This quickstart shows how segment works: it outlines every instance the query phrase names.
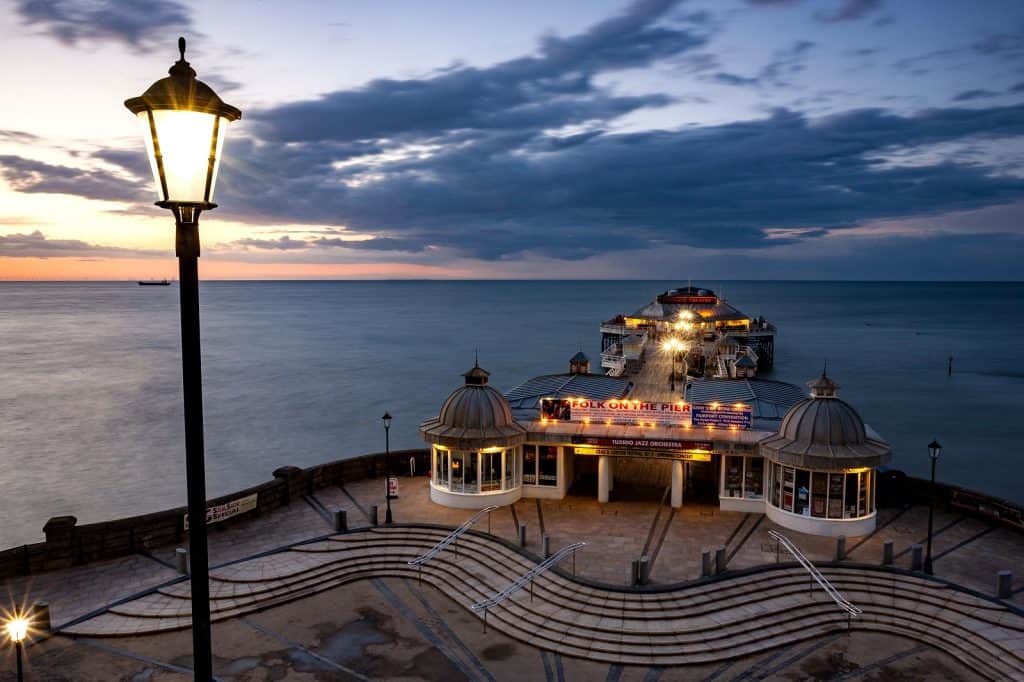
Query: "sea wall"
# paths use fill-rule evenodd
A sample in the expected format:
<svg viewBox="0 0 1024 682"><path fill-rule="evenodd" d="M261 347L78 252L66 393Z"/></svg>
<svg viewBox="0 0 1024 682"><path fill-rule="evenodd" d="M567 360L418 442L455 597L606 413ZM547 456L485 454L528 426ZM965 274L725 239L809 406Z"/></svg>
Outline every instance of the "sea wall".
<svg viewBox="0 0 1024 682"><path fill-rule="evenodd" d="M72 516L53 517L44 525L45 541L0 551L0 579L58 569L145 552L160 546L184 544L187 534L184 528L185 507L177 508L133 517L82 525ZM210 528L222 529L248 519L269 513L321 488L383 475L385 453L374 453L357 457L333 461L304 469L292 466L280 467L272 472L273 480L210 500L208 504L213 507L255 494L258 498L253 509L218 522ZM937 483L935 490L936 508L951 508L969 515L984 518L992 523L1024 531L1024 507L1001 499L947 484ZM906 476L903 472L890 470L881 473L879 478L878 505L883 508L914 504L928 504L931 488L928 480ZM407 474L409 458L415 459L417 475L426 475L429 471L429 449L414 449L391 452L392 466L396 474Z"/></svg>
<svg viewBox="0 0 1024 682"><path fill-rule="evenodd" d="M133 517L82 525L78 525L75 516L52 517L44 526L45 541L0 551L0 579L52 570L145 552L160 546L183 543L188 535L184 528L185 506ZM213 526L219 529L265 514L296 501L320 488L383 475L385 466L385 453L374 453L353 458L338 460L306 468L287 466L274 470L270 481L209 500L208 505L212 507L255 494L257 503L253 509L220 521ZM417 474L426 475L429 470L429 449L414 449L391 452L391 461L394 473L409 473L409 458L415 459Z"/></svg>

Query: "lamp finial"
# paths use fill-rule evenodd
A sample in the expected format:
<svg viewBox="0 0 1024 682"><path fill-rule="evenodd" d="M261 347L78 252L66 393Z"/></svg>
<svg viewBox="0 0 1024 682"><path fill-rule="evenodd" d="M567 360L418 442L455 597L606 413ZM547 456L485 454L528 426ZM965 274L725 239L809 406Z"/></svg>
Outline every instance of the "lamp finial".
<svg viewBox="0 0 1024 682"><path fill-rule="evenodd" d="M184 55L186 47L186 41L183 36L178 38L178 47L180 55L180 58L183 62L185 58Z"/></svg>

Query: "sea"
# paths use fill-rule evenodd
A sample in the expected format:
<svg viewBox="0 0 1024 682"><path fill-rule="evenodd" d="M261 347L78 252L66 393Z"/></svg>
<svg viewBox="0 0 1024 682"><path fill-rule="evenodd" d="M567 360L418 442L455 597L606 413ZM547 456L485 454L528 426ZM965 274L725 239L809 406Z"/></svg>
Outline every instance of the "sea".
<svg viewBox="0 0 1024 682"><path fill-rule="evenodd" d="M416 426L435 413L477 358L503 392L533 376L567 371L569 357L582 349L599 367L600 321L636 311L661 291L688 283L681 281L309 281L203 282L200 287L207 479L210 498L270 479L272 470L288 464L301 467L384 449L383 413L392 414L391 448L421 448ZM87 523L185 505L178 287L140 287L134 282L2 283L0 296L0 548L41 540L49 517L70 514ZM825 363L847 401L894 446L892 467L920 477L929 475L928 442L942 442L938 479L1024 503L1024 346L1024 283L694 281L717 291L750 316L764 316L778 327L774 370L766 377L802 385L820 374Z"/></svg>

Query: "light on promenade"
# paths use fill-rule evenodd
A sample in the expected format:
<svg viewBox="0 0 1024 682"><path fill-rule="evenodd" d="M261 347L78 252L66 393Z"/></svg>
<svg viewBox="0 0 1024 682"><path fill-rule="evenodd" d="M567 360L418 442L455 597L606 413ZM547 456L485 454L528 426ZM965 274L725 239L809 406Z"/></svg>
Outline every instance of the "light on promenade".
<svg viewBox="0 0 1024 682"><path fill-rule="evenodd" d="M392 471L390 461L390 455L389 434L392 417L387 411L382 417L382 421L385 429L386 448L385 453L385 480L386 506L385 523L389 524L393 523L393 517L390 503L392 498L391 488L392 482Z"/></svg>
<svg viewBox="0 0 1024 682"><path fill-rule="evenodd" d="M928 446L931 463L931 478L929 494L929 509L926 554L923 567L926 574L933 575L932 552L933 517L935 497L935 483L936 465L941 453L942 447L937 440L934 439Z"/></svg>
<svg viewBox="0 0 1024 682"><path fill-rule="evenodd" d="M16 649L17 681L23 682L23 669L22 654L23 642L27 636L30 624L28 619L17 616L5 622L5 630L8 637L14 644Z"/></svg>
<svg viewBox="0 0 1024 682"><path fill-rule="evenodd" d="M208 562L200 346L198 283L198 259L200 252L198 224L200 212L217 207L212 201L227 124L242 117L240 110L223 102L210 87L196 79L196 73L185 59L185 38L178 38L180 58L169 70L169 76L157 81L141 96L126 100L125 105L142 122L146 147L159 199L156 205L173 211L176 227L176 252L179 262L186 470L188 515L191 521L189 535L191 578L193 653L195 680L212 680L212 657L208 573Z"/></svg>

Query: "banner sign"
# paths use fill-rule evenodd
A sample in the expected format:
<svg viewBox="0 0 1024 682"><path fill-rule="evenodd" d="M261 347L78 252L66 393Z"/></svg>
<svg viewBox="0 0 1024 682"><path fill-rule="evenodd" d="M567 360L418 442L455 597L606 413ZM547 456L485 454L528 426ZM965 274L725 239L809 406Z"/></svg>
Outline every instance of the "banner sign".
<svg viewBox="0 0 1024 682"><path fill-rule="evenodd" d="M748 405L692 405L692 426L697 427L711 426L717 428L725 428L734 427L740 429L750 429L752 424L752 407Z"/></svg>
<svg viewBox="0 0 1024 682"><path fill-rule="evenodd" d="M709 441L679 440L669 439L644 439L605 437L573 436L572 441L573 445L608 447L635 451L640 450L661 450L677 452L713 452L713 443Z"/></svg>
<svg viewBox="0 0 1024 682"><path fill-rule="evenodd" d="M540 414L542 419L587 423L644 424L687 426L691 425L691 405L681 402L649 402L625 399L612 399L608 400L565 398L542 398L540 402Z"/></svg>
<svg viewBox="0 0 1024 682"><path fill-rule="evenodd" d="M633 457L667 458L689 461L698 461L707 462L711 460L711 452L705 452L656 450L644 450L640 451L626 448L601 448L589 446L577 446L574 453L580 455Z"/></svg>
<svg viewBox="0 0 1024 682"><path fill-rule="evenodd" d="M257 492L250 495L233 500L221 505L209 506L206 511L206 523L209 525L257 508ZM190 525L187 512L184 516L184 530L188 530Z"/></svg>

